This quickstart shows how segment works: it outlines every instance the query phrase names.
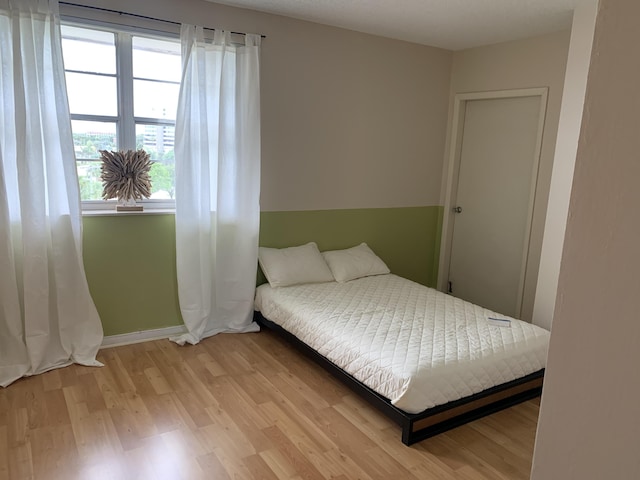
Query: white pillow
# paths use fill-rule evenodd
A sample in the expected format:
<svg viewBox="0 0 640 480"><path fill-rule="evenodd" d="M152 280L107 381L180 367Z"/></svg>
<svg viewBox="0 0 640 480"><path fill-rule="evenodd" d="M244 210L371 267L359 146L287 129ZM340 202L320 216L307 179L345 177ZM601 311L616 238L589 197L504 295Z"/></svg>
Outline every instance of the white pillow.
<svg viewBox="0 0 640 480"><path fill-rule="evenodd" d="M258 255L259 264L269 283L273 287L286 286L298 284L332 282L334 278L327 264L324 260L315 242L311 242L305 245L280 249L260 247Z"/></svg>
<svg viewBox="0 0 640 480"><path fill-rule="evenodd" d="M325 251L322 254L336 280L341 283L363 277L390 273L389 267L368 247L365 242L357 246L343 250Z"/></svg>

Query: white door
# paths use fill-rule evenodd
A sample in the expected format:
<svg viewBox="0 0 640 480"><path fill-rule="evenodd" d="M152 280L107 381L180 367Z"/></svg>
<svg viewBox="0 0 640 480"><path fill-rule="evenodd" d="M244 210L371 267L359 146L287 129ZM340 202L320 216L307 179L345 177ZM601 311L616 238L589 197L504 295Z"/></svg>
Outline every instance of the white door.
<svg viewBox="0 0 640 480"><path fill-rule="evenodd" d="M500 313L516 317L520 315L534 192L541 138L541 102L546 101L541 95L467 100L464 107L457 191L452 210L453 230L450 252L448 285L452 294Z"/></svg>

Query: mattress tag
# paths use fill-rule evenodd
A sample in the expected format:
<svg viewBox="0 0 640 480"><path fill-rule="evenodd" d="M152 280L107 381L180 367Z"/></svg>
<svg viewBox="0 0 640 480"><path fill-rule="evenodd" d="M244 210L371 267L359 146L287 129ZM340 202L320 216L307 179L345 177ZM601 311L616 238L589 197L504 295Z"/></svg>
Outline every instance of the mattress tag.
<svg viewBox="0 0 640 480"><path fill-rule="evenodd" d="M487 321L489 325L501 327L511 327L511 320L507 319L498 318L492 317L488 317Z"/></svg>

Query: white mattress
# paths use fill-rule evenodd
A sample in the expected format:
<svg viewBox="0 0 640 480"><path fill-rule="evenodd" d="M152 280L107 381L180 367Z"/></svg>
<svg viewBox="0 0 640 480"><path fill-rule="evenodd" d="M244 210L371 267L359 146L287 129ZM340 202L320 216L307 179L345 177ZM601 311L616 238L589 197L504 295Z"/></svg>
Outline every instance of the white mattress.
<svg viewBox="0 0 640 480"><path fill-rule="evenodd" d="M491 325L487 317L510 318L394 275L390 274L363 278L345 283L334 282L273 288L266 284L257 288L255 307L268 319L278 324L357 379L388 399L397 407L409 413L414 413L467 396L545 368L549 332L532 324L512 319L510 328Z"/></svg>

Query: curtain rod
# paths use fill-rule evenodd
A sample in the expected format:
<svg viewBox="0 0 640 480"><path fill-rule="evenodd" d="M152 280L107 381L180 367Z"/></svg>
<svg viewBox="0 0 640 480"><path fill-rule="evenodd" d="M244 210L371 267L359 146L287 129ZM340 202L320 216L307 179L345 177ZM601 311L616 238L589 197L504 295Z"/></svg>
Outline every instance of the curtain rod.
<svg viewBox="0 0 640 480"><path fill-rule="evenodd" d="M131 17L159 22L180 26L182 24L179 22L142 15L120 11L116 10L93 6L86 5L60 1L58 5L63 5L73 7L85 8L93 10ZM236 32L232 31L231 34L242 35L247 35L247 33L241 32ZM213 31L217 30L215 28L203 27L206 30ZM266 35L261 35L260 34L261 38L266 38Z"/></svg>

